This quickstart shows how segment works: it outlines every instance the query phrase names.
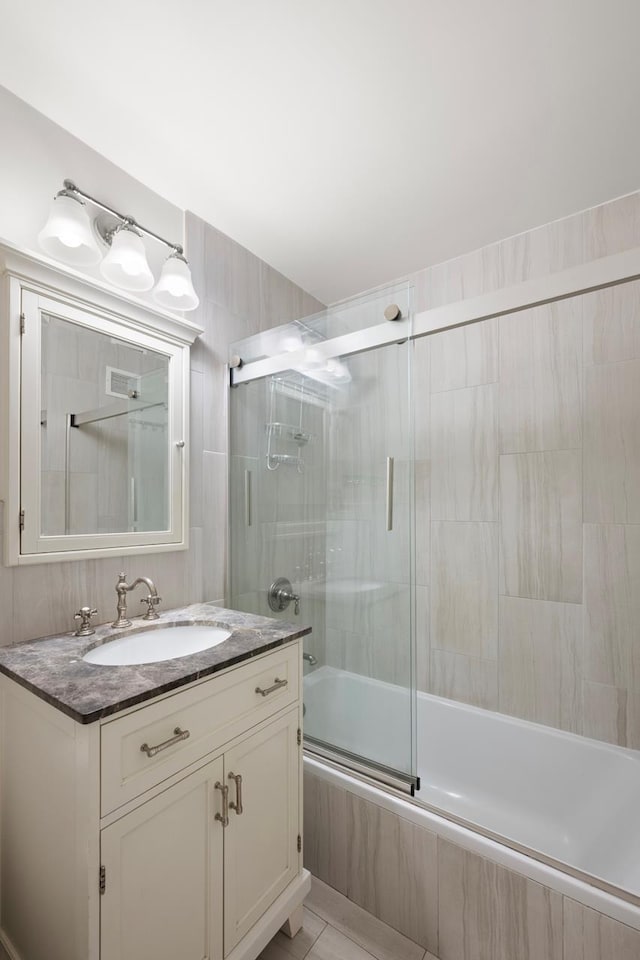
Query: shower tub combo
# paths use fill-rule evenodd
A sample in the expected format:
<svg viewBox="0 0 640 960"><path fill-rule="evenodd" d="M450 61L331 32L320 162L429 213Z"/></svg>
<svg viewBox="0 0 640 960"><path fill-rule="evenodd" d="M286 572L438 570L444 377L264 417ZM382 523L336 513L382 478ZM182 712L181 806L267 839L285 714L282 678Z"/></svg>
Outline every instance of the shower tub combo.
<svg viewBox="0 0 640 960"><path fill-rule="evenodd" d="M410 286L397 286L249 338L231 346L230 447L230 606L269 616L269 585L287 583L275 613L311 624L304 689L307 796L307 863L322 878L321 859L333 851L344 875L328 882L442 958L502 957L542 960L623 960L640 956L640 751L606 742L633 743L640 693L634 686L633 617L615 607L634 592L634 552L618 546L626 536L631 545L638 525L604 523L616 508L617 474L592 477L591 504L582 505L585 463L614 464L628 482L626 452L637 440L631 378L619 398L623 423L605 428L581 395L597 388L612 390L637 355L603 318L615 309L639 329L640 249L412 316ZM453 661L469 671L482 666L493 710L459 702L442 677ZM401 887L403 872L432 890L430 921L420 918L422 892L390 890L378 849L384 846ZM456 937L469 924L503 933L480 954ZM424 665L437 652L441 679L431 667L430 694L416 689L418 651ZM396 851L374 833L382 820L405 839ZM611 456L576 449L580 437L614 445ZM557 436L567 434L572 449L557 449ZM598 740L543 724L591 732ZM398 915L385 902L385 883ZM604 604L597 624L588 615ZM615 574L623 587L602 583Z"/></svg>
<svg viewBox="0 0 640 960"><path fill-rule="evenodd" d="M384 808L437 835L640 930L640 756L608 744L420 692L417 696L417 725L419 790L414 801L308 753L304 768L315 777ZM312 736L316 729L350 755L360 755L364 742L378 744L377 761L383 766L392 765L395 745L394 717L402 716L406 688L325 666L310 672L304 680L305 730Z"/></svg>

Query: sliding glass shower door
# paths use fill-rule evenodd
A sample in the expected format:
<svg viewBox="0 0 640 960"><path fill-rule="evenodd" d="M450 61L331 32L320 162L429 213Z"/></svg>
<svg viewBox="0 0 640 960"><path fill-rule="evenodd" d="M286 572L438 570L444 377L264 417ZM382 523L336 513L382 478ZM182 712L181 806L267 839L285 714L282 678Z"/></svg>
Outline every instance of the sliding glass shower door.
<svg viewBox="0 0 640 960"><path fill-rule="evenodd" d="M411 791L415 785L414 738L415 691L412 616L412 473L408 291L394 292L400 316L391 321L383 319L389 296L357 304L359 308L339 317L334 313L269 332L271 345L285 345L284 355L269 357L269 342L246 341L233 347L245 362L231 392L231 507L231 606L310 625L313 633L305 640L304 725L306 747Z"/></svg>

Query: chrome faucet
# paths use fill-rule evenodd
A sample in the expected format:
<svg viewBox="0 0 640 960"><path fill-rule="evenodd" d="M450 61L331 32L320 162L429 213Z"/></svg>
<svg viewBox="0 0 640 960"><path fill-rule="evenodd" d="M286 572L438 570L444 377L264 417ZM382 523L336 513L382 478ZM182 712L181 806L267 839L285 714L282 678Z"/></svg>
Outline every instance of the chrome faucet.
<svg viewBox="0 0 640 960"><path fill-rule="evenodd" d="M139 584L145 584L149 591L148 595L142 599L140 603L147 603L148 607L147 611L142 620L155 620L160 618L154 607L160 604L161 599L152 580L145 577L136 578L131 584L126 584L126 573L120 573L116 587L118 600L117 605L117 620L110 625L117 628L130 626L132 621L127 618L127 593L133 590Z"/></svg>
<svg viewBox="0 0 640 960"><path fill-rule="evenodd" d="M312 666L317 665L317 659L312 653L304 652L302 656L303 660L307 662Z"/></svg>

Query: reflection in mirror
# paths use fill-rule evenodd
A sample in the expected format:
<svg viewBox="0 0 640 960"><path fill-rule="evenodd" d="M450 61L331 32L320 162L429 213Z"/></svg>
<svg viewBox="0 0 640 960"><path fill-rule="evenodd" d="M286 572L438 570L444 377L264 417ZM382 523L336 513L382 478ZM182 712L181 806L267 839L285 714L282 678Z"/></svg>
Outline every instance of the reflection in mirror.
<svg viewBox="0 0 640 960"><path fill-rule="evenodd" d="M41 532L43 536L94 534L167 530L169 523L168 356L43 312L41 350L42 399L41 424Z"/></svg>

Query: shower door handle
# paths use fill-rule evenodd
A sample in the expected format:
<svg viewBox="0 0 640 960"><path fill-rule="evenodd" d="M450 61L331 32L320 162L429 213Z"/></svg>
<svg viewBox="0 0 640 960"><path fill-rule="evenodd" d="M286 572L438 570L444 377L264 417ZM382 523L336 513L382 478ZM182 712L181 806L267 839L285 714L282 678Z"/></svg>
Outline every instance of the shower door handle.
<svg viewBox="0 0 640 960"><path fill-rule="evenodd" d="M245 523L246 528L252 526L252 512L251 507L252 507L251 484L251 470L246 469L244 473L244 501Z"/></svg>
<svg viewBox="0 0 640 960"><path fill-rule="evenodd" d="M394 487L394 457L387 457L386 464L386 530L389 532L393 530L393 509Z"/></svg>

